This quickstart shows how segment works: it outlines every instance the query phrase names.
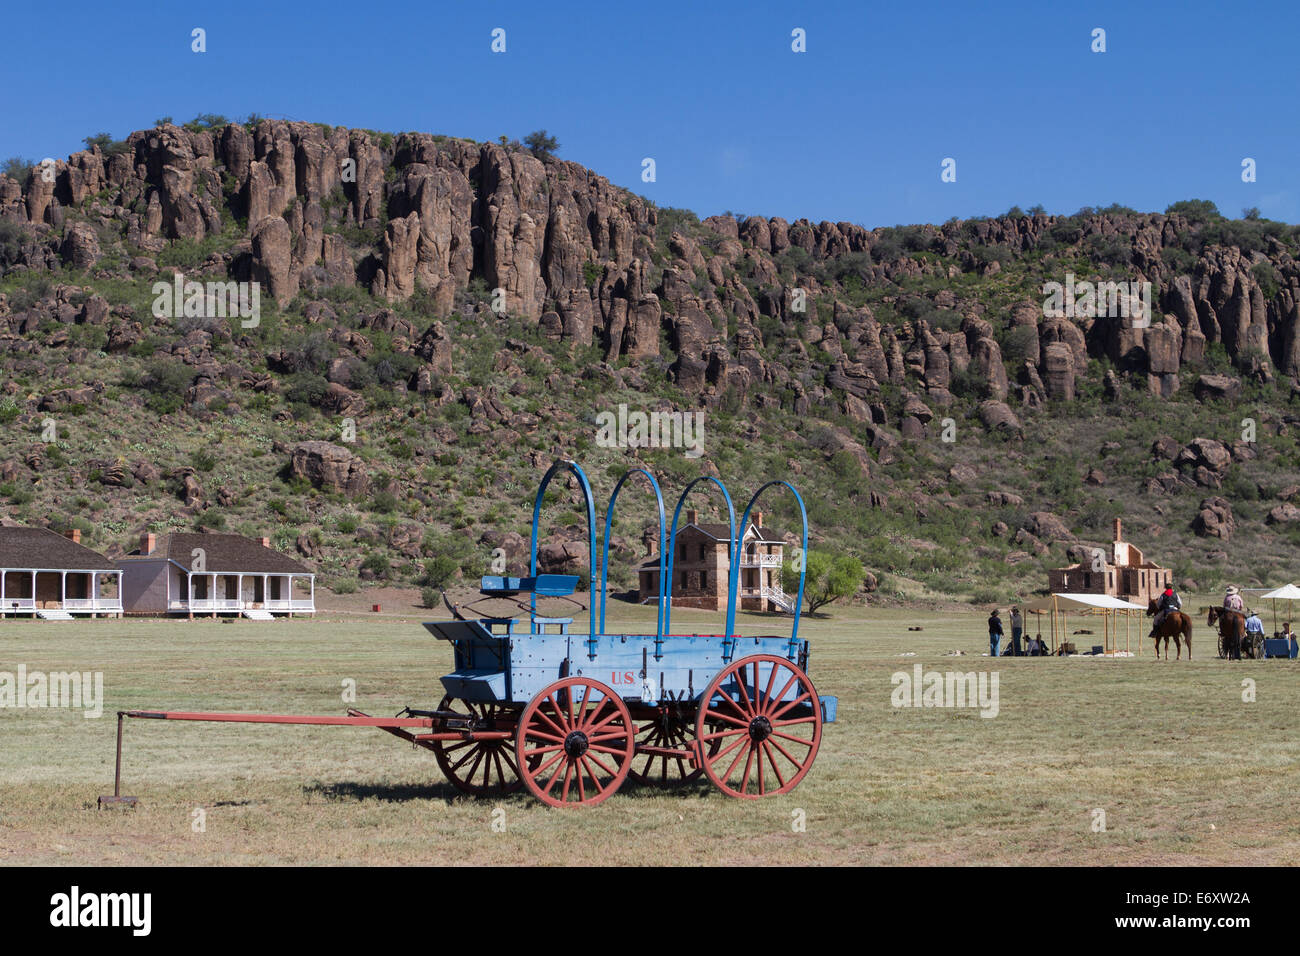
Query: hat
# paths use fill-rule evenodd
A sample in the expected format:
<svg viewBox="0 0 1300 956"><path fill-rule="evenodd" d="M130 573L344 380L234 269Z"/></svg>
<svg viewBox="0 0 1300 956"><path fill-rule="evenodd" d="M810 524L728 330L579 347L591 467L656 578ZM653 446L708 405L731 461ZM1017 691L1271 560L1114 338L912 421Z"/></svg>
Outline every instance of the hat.
<svg viewBox="0 0 1300 956"><path fill-rule="evenodd" d="M992 612L992 616L998 616L1000 612L999 613L999 609L995 608Z"/></svg>
<svg viewBox="0 0 1300 956"><path fill-rule="evenodd" d="M1229 585L1226 590L1226 593L1230 595L1235 595L1239 593L1238 587Z"/></svg>

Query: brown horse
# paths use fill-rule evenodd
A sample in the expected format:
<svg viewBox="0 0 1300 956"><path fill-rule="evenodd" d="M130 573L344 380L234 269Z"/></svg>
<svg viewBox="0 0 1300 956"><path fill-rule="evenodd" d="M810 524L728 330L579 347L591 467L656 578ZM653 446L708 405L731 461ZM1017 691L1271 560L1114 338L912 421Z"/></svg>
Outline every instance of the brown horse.
<svg viewBox="0 0 1300 956"><path fill-rule="evenodd" d="M1181 659L1181 649L1180 634L1188 649L1190 661L1192 649L1191 644L1192 623L1189 616L1180 611L1171 611L1161 623L1157 632L1153 634L1156 656L1159 660L1160 639L1164 638L1165 656L1166 661L1168 654L1168 644L1171 636L1174 640L1177 652L1176 659ZM1159 611L1157 600L1151 599L1146 614L1152 617Z"/></svg>
<svg viewBox="0 0 1300 956"><path fill-rule="evenodd" d="M1210 607L1207 625L1214 626L1217 622L1220 638L1220 645L1224 656L1230 659L1240 660L1245 638L1245 615L1239 612L1229 610L1219 607Z"/></svg>

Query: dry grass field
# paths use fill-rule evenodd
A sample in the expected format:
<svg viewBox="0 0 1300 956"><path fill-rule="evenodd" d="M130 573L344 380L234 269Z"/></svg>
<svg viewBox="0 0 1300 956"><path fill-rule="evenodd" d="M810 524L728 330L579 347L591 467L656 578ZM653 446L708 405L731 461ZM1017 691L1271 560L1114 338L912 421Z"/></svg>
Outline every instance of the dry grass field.
<svg viewBox="0 0 1300 956"><path fill-rule="evenodd" d="M803 625L814 646L810 673L820 693L839 696L839 722L828 726L816 765L794 793L760 801L729 800L704 784L664 792L627 785L603 805L575 810L548 809L523 792L492 802L465 798L442 780L432 756L373 729L128 721L123 791L141 797L138 808L96 811L95 796L111 792L116 709L155 708L342 714L342 681L356 680L358 708L377 715L436 702L451 653L418 625L426 613L402 610L393 616L326 614L319 620L268 624L164 621L6 622L0 625L0 669L102 670L106 699L100 720L73 710L0 709L0 862L8 864L732 864L1294 864L1300 861L1300 816L1292 803L1300 784L1300 668L1290 661L1220 662L1201 618L1192 662L1153 662L1148 644L1138 659L988 659L982 612L843 609ZM986 720L975 710L894 708L890 675L919 663L926 669L998 672L999 714ZM619 607L613 620L631 630L653 629L653 611ZM713 630L717 615L680 611L675 630ZM788 622L741 615L742 633L783 632ZM1255 702L1242 701L1246 679L1255 681ZM1095 830L1096 809L1105 812L1105 832ZM791 826L799 810L807 820L802 833ZM192 826L201 807L205 827Z"/></svg>

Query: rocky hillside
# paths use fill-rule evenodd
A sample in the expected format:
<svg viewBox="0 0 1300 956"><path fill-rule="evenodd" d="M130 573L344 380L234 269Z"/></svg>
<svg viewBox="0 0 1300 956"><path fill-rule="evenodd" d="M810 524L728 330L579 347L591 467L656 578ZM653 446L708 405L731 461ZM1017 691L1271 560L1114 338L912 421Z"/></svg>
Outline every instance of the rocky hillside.
<svg viewBox="0 0 1300 956"><path fill-rule="evenodd" d="M555 455L574 455L592 474L603 500L628 463L648 461L672 498L697 474L719 474L742 505L764 479L791 476L806 498L815 541L862 557L878 596L1007 598L1045 587L1045 570L1108 538L1113 516L1125 516L1126 537L1197 585L1275 583L1300 577L1300 385L1300 230L1260 219L1226 220L1208 203L1188 201L1156 215L1115 207L1063 217L1013 210L1000 218L889 228L660 209L579 165L504 144L263 120L252 124L159 126L34 169L13 162L0 178L0 493L7 521L81 527L86 542L111 553L131 548L140 531L204 528L263 534L304 555L340 590L373 580L435 583L483 572L497 546L518 566L536 481ZM598 447L596 416L623 403L637 411L704 410L704 454ZM184 279L258 281L263 294L258 322L196 314L157 318L154 284ZM1044 282L1150 282L1151 327L1117 316L1047 315ZM626 585L644 551L645 502L629 490L616 531L614 578ZM572 487L557 492L547 567L583 566ZM789 504L774 496L767 524L797 531Z"/></svg>

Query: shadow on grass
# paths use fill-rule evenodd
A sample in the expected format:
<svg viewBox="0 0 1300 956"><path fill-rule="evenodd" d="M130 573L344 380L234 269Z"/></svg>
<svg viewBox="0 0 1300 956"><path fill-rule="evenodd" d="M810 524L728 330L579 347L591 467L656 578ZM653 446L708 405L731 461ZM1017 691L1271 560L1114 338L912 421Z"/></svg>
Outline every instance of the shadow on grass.
<svg viewBox="0 0 1300 956"><path fill-rule="evenodd" d="M402 803L417 800L438 800L450 804L455 798L466 798L463 794L450 784L444 782L425 784L368 784L345 781L333 783L314 783L303 786L303 793L308 796L318 796L331 801L362 801L372 799L384 802Z"/></svg>
<svg viewBox="0 0 1300 956"><path fill-rule="evenodd" d="M387 784L371 784L343 781L332 783L317 782L303 786L303 793L309 797L320 797L330 801L355 801L374 800L396 803L437 800L449 805L456 801L477 801L538 803L525 787L508 794L477 797L466 795L447 782L420 784L401 783ZM613 798L633 797L642 799L666 796L686 799L714 796L719 792L705 779L650 785L639 784L629 779L625 781Z"/></svg>

